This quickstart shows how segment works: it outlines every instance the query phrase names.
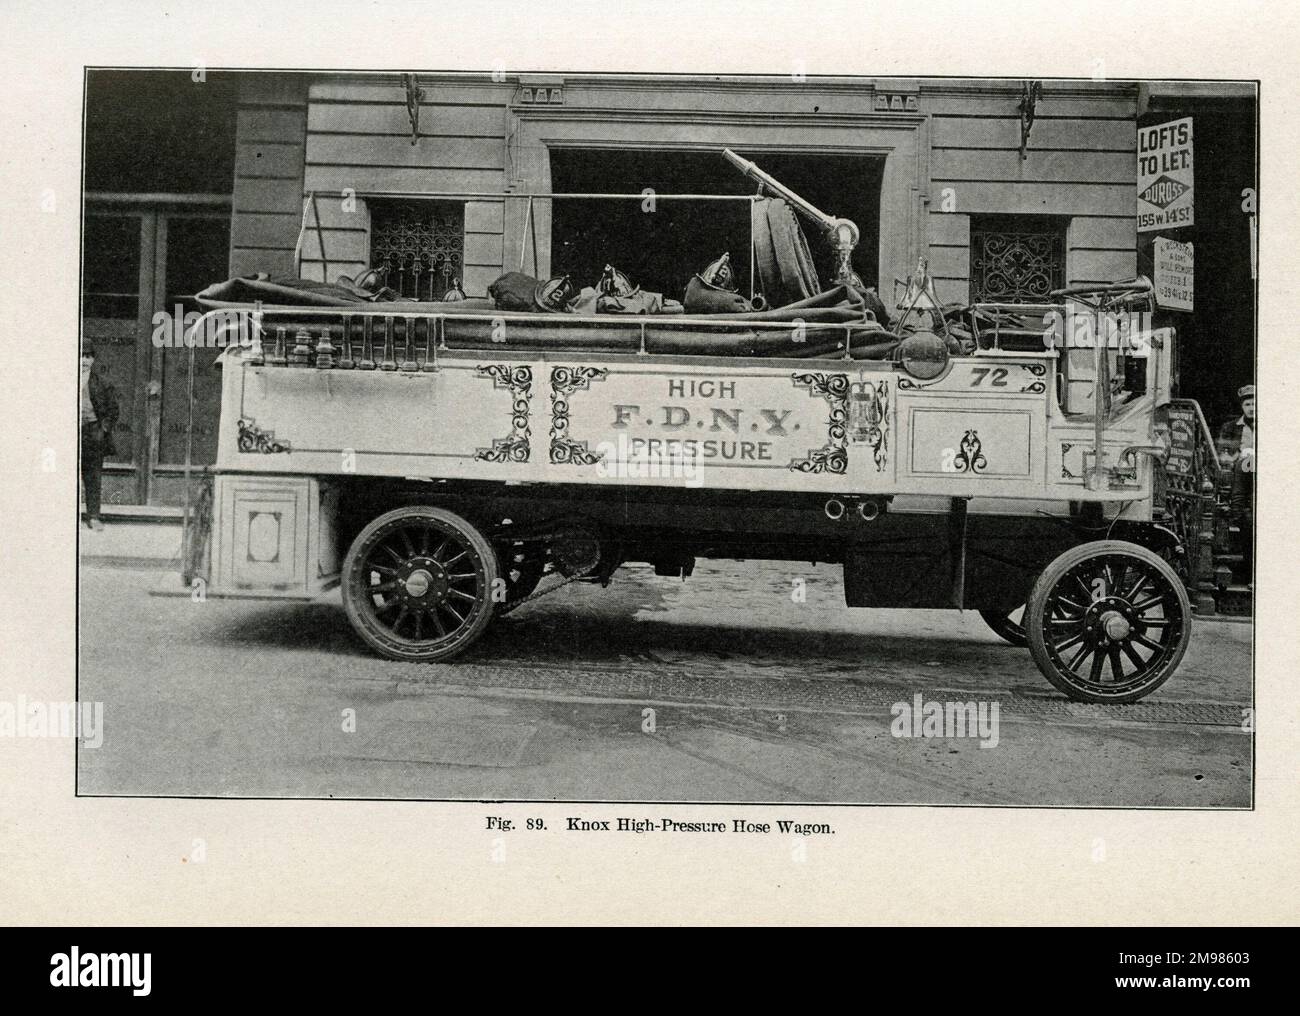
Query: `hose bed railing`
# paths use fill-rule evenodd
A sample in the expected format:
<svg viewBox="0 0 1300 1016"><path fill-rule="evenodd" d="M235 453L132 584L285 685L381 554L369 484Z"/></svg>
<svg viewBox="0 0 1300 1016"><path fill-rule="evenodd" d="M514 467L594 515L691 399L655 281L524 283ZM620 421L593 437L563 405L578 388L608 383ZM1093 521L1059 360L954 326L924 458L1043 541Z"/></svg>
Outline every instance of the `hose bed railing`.
<svg viewBox="0 0 1300 1016"><path fill-rule="evenodd" d="M341 307L265 305L248 308L220 308L205 312L187 331L187 347L240 344L246 351L250 363L274 366L310 366L322 369L370 369L435 371L440 352L473 351L495 348L498 341L462 346L447 334L447 322L483 325L487 335L502 328L539 339L538 345L523 347L529 351L566 348L561 340L542 344L538 334L577 325L570 338L615 336L604 343L575 344L574 351L628 352L648 355L647 330L664 334L689 330L705 332L723 338L791 333L791 356L854 359L855 338L873 338L877 345L897 339L881 325L865 321L821 322L800 319L761 321L728 314L726 322L713 317L677 315L625 315L532 314L517 312L458 313L440 310L387 310L377 304ZM815 355L806 351L817 346L812 337L828 337L843 344ZM240 333L237 342L213 341L232 329ZM513 351L521 348L503 339L498 344ZM215 319L220 322L213 335L206 335ZM692 355L687 351L674 351L675 355Z"/></svg>

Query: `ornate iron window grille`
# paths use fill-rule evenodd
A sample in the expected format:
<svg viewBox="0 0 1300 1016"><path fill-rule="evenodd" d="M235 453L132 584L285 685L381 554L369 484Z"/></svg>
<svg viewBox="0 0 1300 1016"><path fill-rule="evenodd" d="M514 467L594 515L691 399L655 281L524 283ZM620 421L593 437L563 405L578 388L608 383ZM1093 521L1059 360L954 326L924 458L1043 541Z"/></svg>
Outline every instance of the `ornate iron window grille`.
<svg viewBox="0 0 1300 1016"><path fill-rule="evenodd" d="M369 203L371 219L371 268L387 270L384 283L406 299L426 301L442 300L445 294L461 281L464 261L464 203L441 201L373 201Z"/></svg>
<svg viewBox="0 0 1300 1016"><path fill-rule="evenodd" d="M1050 291L1063 287L1065 275L1065 222L1024 217L1019 221L1002 218L981 221L978 217L971 220L971 298L973 302L1023 303L1047 301Z"/></svg>

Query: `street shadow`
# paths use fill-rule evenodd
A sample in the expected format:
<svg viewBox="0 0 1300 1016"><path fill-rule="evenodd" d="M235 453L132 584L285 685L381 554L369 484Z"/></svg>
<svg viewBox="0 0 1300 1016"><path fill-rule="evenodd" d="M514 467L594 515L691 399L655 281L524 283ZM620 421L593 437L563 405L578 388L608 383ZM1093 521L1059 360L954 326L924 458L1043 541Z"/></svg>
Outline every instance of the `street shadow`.
<svg viewBox="0 0 1300 1016"><path fill-rule="evenodd" d="M1001 642L978 642L957 635L911 634L829 631L810 628L774 628L761 625L712 624L654 619L626 614L594 616L582 611L565 614L552 610L545 613L510 615L494 624L476 648L476 657L487 663L491 657L527 658L531 663L570 664L638 661L653 665L673 664L676 657L743 664L748 668L780 670L785 673L852 671L861 675L873 660L888 667L958 663L965 667L983 663L1005 672L1008 662L1023 656L1023 665L1032 668L1027 654Z"/></svg>
<svg viewBox="0 0 1300 1016"><path fill-rule="evenodd" d="M700 669L701 664L794 676L878 680L882 672L920 668L959 668L964 675L1024 676L1033 683L1037 675L1027 651L1008 646L991 635L973 638L969 632L863 632L765 626L756 612L753 624L687 622L646 616L644 597L601 591L598 608L591 597L534 604L495 620L480 640L456 659L478 665L561 667L606 666ZM374 660L374 654L353 631L340 604L331 602L268 603L254 615L219 619L194 635L206 645L322 653Z"/></svg>
<svg viewBox="0 0 1300 1016"><path fill-rule="evenodd" d="M225 618L196 635L199 640L208 644L268 649L309 650L361 656L372 655L354 632L341 605L327 602L306 603L268 603L253 617Z"/></svg>

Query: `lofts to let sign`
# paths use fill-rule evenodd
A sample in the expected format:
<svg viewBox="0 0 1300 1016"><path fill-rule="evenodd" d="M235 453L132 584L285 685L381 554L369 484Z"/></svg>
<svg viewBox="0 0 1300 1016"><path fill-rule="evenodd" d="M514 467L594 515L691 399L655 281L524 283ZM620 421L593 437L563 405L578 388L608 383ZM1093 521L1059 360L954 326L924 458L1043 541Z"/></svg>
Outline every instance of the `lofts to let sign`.
<svg viewBox="0 0 1300 1016"><path fill-rule="evenodd" d="M1193 117L1185 117L1174 121L1141 128L1138 134L1138 230L1142 232L1194 226Z"/></svg>

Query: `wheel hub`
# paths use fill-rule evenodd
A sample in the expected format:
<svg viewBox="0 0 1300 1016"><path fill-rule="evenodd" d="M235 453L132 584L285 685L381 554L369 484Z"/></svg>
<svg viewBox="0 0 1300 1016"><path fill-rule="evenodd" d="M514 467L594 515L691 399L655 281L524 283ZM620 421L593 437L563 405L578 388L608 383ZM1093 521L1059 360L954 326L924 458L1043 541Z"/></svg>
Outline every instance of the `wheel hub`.
<svg viewBox="0 0 1300 1016"><path fill-rule="evenodd" d="M1101 627L1107 637L1113 640L1121 640L1127 638L1132 629L1130 622L1118 611L1112 610L1104 613L1101 618Z"/></svg>
<svg viewBox="0 0 1300 1016"><path fill-rule="evenodd" d="M446 597L449 587L446 570L437 562L430 558L420 557L410 561L399 570L398 579L400 584L399 594L404 600L435 604L441 602Z"/></svg>
<svg viewBox="0 0 1300 1016"><path fill-rule="evenodd" d="M422 569L417 569L407 577L404 584L408 594L415 597L421 597L427 592L432 582L432 574Z"/></svg>
<svg viewBox="0 0 1300 1016"><path fill-rule="evenodd" d="M1133 634L1136 618L1129 604L1120 597L1106 597L1091 604L1086 612L1086 638L1106 644L1125 641Z"/></svg>

